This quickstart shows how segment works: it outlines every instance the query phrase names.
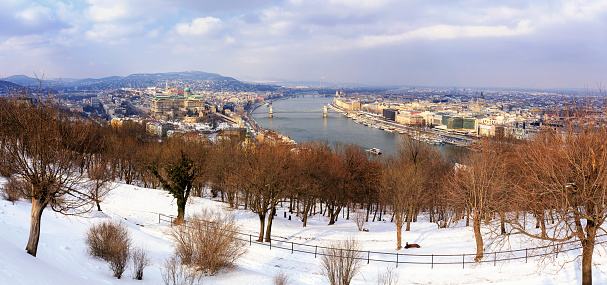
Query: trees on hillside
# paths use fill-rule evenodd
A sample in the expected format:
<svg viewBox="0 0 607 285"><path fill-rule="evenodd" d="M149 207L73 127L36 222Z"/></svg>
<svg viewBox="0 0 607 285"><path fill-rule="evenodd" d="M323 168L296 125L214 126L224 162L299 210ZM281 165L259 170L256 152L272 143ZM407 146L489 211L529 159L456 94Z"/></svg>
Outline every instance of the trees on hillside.
<svg viewBox="0 0 607 285"><path fill-rule="evenodd" d="M295 183L295 164L292 160L293 153L287 148L283 146L270 144L261 144L246 150L243 163L239 167L240 174L238 178L241 182L241 186L248 200L248 206L250 210L257 214L260 222L260 233L257 241L263 241L265 232L265 241L270 243L272 224L278 202L286 196L287 191L291 190ZM267 216L267 229L264 229L266 220Z"/></svg>
<svg viewBox="0 0 607 285"><path fill-rule="evenodd" d="M540 215L551 214L555 222L544 226L548 228L539 232L524 226L524 221L513 216L508 220L514 230L531 237L555 243L573 239L579 240L582 250L582 284L587 285L592 284L592 260L597 234L602 228L607 217L607 129L604 125L604 119L584 110L574 114L566 121L563 129L547 128L532 140L523 144L518 151L518 165L520 181L514 188L517 208L523 211L531 209L539 210Z"/></svg>
<svg viewBox="0 0 607 285"><path fill-rule="evenodd" d="M422 198L428 178L433 174L429 172L432 159L439 159L439 156L434 153L427 144L411 139L407 139L400 145L396 155L387 159L384 166L381 193L382 202L390 207L392 211L392 219L397 228L397 250L402 249L401 235L402 237L402 227L406 221L406 231L410 231L410 224L414 216L421 206Z"/></svg>
<svg viewBox="0 0 607 285"><path fill-rule="evenodd" d="M506 166L504 157L493 151L489 148L485 147L482 152L472 152L463 162L463 164L457 165L451 183L451 203L458 204L472 216L472 223L476 244L476 253L475 260L480 261L483 257L484 248L483 237L481 230L481 224L484 218L492 212L492 206L497 205L495 197L497 190L503 188L505 184L506 174Z"/></svg>
<svg viewBox="0 0 607 285"><path fill-rule="evenodd" d="M40 235L41 217L45 208L49 206L55 211L68 214L73 214L75 210L82 211L89 210L86 206L90 201L90 197L81 186L85 175L83 168L86 163L86 157L99 150L100 144L98 126L92 122L71 117L56 108L45 101L35 104L25 103L21 100L0 100L0 154L5 169L4 173L25 181L27 186L20 195L31 200L32 204L31 212L30 233L26 251L36 257Z"/></svg>

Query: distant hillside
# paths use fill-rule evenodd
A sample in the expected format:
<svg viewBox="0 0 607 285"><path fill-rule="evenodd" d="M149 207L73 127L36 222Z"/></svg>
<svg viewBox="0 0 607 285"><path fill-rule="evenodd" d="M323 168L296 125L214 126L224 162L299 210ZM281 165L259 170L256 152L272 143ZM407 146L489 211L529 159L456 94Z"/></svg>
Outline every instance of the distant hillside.
<svg viewBox="0 0 607 285"><path fill-rule="evenodd" d="M39 80L36 78L31 78L27 76L23 75L15 75L4 78L6 79L4 80L13 83L18 84L18 85L31 87L36 86L39 84ZM48 82L48 80L43 80L43 82Z"/></svg>
<svg viewBox="0 0 607 285"><path fill-rule="evenodd" d="M114 76L96 79L91 78L81 79L56 79L43 81L43 86L69 91L94 90L112 90L122 88L144 88L153 86L160 87L164 87L168 84L171 87L176 87L182 89L186 87L190 87L195 90L213 90L236 91L260 91L275 90L277 87L273 85L248 83L242 82L230 77L226 77L215 73L210 73L198 71L188 71L184 72L152 73L131 74L125 77L118 76ZM24 86L33 86L38 84L38 80L22 75L17 75L6 78L8 81L17 82Z"/></svg>
<svg viewBox="0 0 607 285"><path fill-rule="evenodd" d="M21 89L23 88L22 86L6 80L2 80L1 82L0 80L0 94L5 94L13 92L11 91L16 91Z"/></svg>

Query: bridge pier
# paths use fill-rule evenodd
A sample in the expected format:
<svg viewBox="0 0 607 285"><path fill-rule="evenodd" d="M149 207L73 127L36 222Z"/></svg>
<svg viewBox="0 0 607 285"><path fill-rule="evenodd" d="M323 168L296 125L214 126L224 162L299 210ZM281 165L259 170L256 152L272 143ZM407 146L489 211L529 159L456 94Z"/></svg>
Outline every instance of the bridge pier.
<svg viewBox="0 0 607 285"><path fill-rule="evenodd" d="M328 112L328 107L326 106L324 106L323 111L323 118L327 118Z"/></svg>
<svg viewBox="0 0 607 285"><path fill-rule="evenodd" d="M273 108L274 107L270 106L269 113L269 117L272 118L273 118Z"/></svg>

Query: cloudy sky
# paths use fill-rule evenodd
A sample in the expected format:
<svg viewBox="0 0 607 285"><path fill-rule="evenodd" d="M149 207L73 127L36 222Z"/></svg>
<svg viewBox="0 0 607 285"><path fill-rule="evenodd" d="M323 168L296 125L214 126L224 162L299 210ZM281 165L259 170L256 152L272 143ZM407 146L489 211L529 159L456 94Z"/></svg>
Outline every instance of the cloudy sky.
<svg viewBox="0 0 607 285"><path fill-rule="evenodd" d="M44 74L46 78L91 78L138 73L195 70L217 73L242 79L271 79L406 85L459 86L596 88L600 84L607 85L607 0L531 0L462 1L452 0L105 0L0 0L0 76Z"/></svg>

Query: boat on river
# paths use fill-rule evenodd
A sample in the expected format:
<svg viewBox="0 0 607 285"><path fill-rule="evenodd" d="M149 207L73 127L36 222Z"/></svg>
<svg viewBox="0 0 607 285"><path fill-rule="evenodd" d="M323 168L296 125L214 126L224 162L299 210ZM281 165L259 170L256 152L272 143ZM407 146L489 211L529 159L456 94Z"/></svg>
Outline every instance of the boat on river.
<svg viewBox="0 0 607 285"><path fill-rule="evenodd" d="M372 154L381 155L382 153L380 149L376 148L369 148L371 149L367 149L366 151Z"/></svg>

